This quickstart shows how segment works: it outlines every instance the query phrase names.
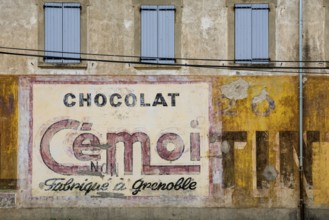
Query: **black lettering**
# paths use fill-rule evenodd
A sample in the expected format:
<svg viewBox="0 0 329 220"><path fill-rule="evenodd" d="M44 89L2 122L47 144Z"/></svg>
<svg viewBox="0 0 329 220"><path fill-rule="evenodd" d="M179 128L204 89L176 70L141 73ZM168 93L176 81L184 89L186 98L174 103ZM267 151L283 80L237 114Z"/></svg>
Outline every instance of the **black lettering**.
<svg viewBox="0 0 329 220"><path fill-rule="evenodd" d="M126 94L125 101L126 106L130 107L134 107L136 105L137 99L136 95L135 95L132 93L131 93L127 95ZM132 99L131 101L133 102L130 102L130 96Z"/></svg>
<svg viewBox="0 0 329 220"><path fill-rule="evenodd" d="M180 178L176 183L174 187L175 190L178 190L182 188L181 184L183 183L184 179L185 178Z"/></svg>
<svg viewBox="0 0 329 220"><path fill-rule="evenodd" d="M62 183L57 183L53 189L51 190L54 191L60 191L60 190L63 185Z"/></svg>
<svg viewBox="0 0 329 220"><path fill-rule="evenodd" d="M65 183L59 181L65 181L65 179L63 178L52 178L54 179L49 179L45 181L44 185L48 187L45 191L72 191L76 189L82 192L86 195L93 191L101 191L99 190L105 191L109 188L109 183L103 183L101 186L99 183L95 182L91 182L87 180L86 178L84 183L75 183L73 178L68 179Z"/></svg>
<svg viewBox="0 0 329 220"><path fill-rule="evenodd" d="M95 106L101 107L105 106L107 102L106 96L105 95L100 93L101 94L97 94L94 99L95 104L97 105ZM100 103L100 97L102 101Z"/></svg>
<svg viewBox="0 0 329 220"><path fill-rule="evenodd" d="M151 187L152 190L158 190L158 189L157 186L158 188L158 183L153 183Z"/></svg>
<svg viewBox="0 0 329 220"><path fill-rule="evenodd" d="M80 183L73 183L71 186L70 190L72 191L74 189L79 189L80 187Z"/></svg>
<svg viewBox="0 0 329 220"><path fill-rule="evenodd" d="M64 97L64 100L63 101L65 106L67 107L71 107L75 106L76 102L73 100L77 97L75 95L71 93L67 93ZM70 98L71 98L71 101L67 100Z"/></svg>
<svg viewBox="0 0 329 220"><path fill-rule="evenodd" d="M195 190L197 185L197 182L191 182L190 186L189 187L190 190Z"/></svg>
<svg viewBox="0 0 329 220"><path fill-rule="evenodd" d="M104 183L103 185L102 183L100 190L105 191L107 191L109 186L109 183Z"/></svg>
<svg viewBox="0 0 329 220"><path fill-rule="evenodd" d="M66 180L63 178L51 178L53 179L49 179L45 181L45 186L49 187L48 188L44 190L47 191L54 190L52 189L56 186L57 182L57 181Z"/></svg>
<svg viewBox="0 0 329 220"><path fill-rule="evenodd" d="M170 182L169 184L168 182L166 189L168 190L172 190L174 186L174 183Z"/></svg>
<svg viewBox="0 0 329 220"><path fill-rule="evenodd" d="M118 191L122 191L126 189L125 184L126 183L120 182L116 184L113 190Z"/></svg>
<svg viewBox="0 0 329 220"><path fill-rule="evenodd" d="M149 103L145 103L144 93L141 93L140 96L140 106L146 107L144 106L150 106L150 104Z"/></svg>
<svg viewBox="0 0 329 220"><path fill-rule="evenodd" d="M70 187L70 184L74 181L73 178L71 178L64 184L63 189L63 191L68 191Z"/></svg>
<svg viewBox="0 0 329 220"><path fill-rule="evenodd" d="M179 96L179 93L168 93L168 96L172 97L171 98L171 106L176 106L176 96Z"/></svg>
<svg viewBox="0 0 329 220"><path fill-rule="evenodd" d="M110 98L110 105L113 107L117 107L121 106L122 102L120 101L119 100L123 97L120 95L121 94L115 93L111 95ZM115 103L114 98L117 98L117 100Z"/></svg>
<svg viewBox="0 0 329 220"><path fill-rule="evenodd" d="M91 190L93 186L91 182L87 183L86 185L83 185L85 186L79 189L81 191L85 191L85 195L87 195Z"/></svg>
<svg viewBox="0 0 329 220"><path fill-rule="evenodd" d="M88 107L91 106L91 94L89 93L85 94L88 96L86 97L85 98L83 93L80 93L79 96L79 106L82 107L84 106L84 102L86 102Z"/></svg>
<svg viewBox="0 0 329 220"><path fill-rule="evenodd" d="M166 184L162 183L161 181L158 186L158 190L165 190L166 188Z"/></svg>
<svg viewBox="0 0 329 220"><path fill-rule="evenodd" d="M162 97L162 93L157 93L157 94L154 101L152 106L162 105L163 106L168 106L163 96Z"/></svg>
<svg viewBox="0 0 329 220"><path fill-rule="evenodd" d="M90 168L92 172L98 172L98 170L99 166L97 160L96 162L96 166L92 160L91 162L91 167Z"/></svg>
<svg viewBox="0 0 329 220"><path fill-rule="evenodd" d="M143 190L145 190L145 188L151 188L151 183L144 183L143 186Z"/></svg>
<svg viewBox="0 0 329 220"><path fill-rule="evenodd" d="M189 185L192 180L190 177L188 178L184 181L182 189L185 190L187 190L189 187Z"/></svg>
<svg viewBox="0 0 329 220"><path fill-rule="evenodd" d="M138 179L140 180L135 181L132 187L132 195L136 195L142 190L140 189L142 186L144 181L142 179Z"/></svg>
<svg viewBox="0 0 329 220"><path fill-rule="evenodd" d="M150 189L155 191L156 190L166 191L175 190L184 190L182 191L189 190L195 190L197 186L197 182L196 182L190 177L186 179L182 177L177 180L176 183L172 182L166 183L160 182L145 182L141 179L137 180L133 185L132 188L133 192L132 193L133 195L137 195L141 190Z"/></svg>

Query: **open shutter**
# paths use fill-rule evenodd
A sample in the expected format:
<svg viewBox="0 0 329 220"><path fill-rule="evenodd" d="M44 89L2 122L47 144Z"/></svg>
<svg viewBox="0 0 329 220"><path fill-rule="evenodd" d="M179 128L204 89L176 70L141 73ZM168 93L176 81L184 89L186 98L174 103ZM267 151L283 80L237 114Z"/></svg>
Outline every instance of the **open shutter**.
<svg viewBox="0 0 329 220"><path fill-rule="evenodd" d="M57 52L45 52L45 62L52 63L57 63L62 62L62 18L63 18L62 14L62 10L63 4L61 3L45 3L44 7L45 19L45 51L59 51ZM54 57L58 57L59 58L54 58Z"/></svg>
<svg viewBox="0 0 329 220"><path fill-rule="evenodd" d="M161 6L158 6L159 13L158 16L158 51L159 63L174 63L175 49L174 40L175 8L175 6L171 5L165 5Z"/></svg>
<svg viewBox="0 0 329 220"><path fill-rule="evenodd" d="M268 48L268 18L269 8L267 4L253 4L252 7L252 53L253 63L266 63L269 61Z"/></svg>
<svg viewBox="0 0 329 220"><path fill-rule="evenodd" d="M239 5L235 5L235 57L236 63L250 63L252 57L251 56L252 49L251 38L251 15L252 9L250 4L237 4Z"/></svg>
<svg viewBox="0 0 329 220"><path fill-rule="evenodd" d="M158 55L157 36L158 31L157 30L157 6L155 5L143 5L145 6L141 6L141 61L144 62L152 62L156 63Z"/></svg>
<svg viewBox="0 0 329 220"><path fill-rule="evenodd" d="M80 61L80 4L78 3L63 3L63 52L70 52L68 53L63 53L63 57L74 58L78 58L75 60L71 60L63 59L64 64L65 63L79 63Z"/></svg>

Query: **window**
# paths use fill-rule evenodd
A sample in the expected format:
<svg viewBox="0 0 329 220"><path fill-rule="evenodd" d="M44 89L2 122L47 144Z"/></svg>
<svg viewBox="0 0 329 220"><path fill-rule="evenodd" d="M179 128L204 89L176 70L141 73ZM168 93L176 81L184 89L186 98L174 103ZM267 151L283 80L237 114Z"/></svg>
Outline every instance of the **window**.
<svg viewBox="0 0 329 220"><path fill-rule="evenodd" d="M235 59L236 63L268 63L269 59L268 46L268 14L269 8L268 4L236 4L235 7Z"/></svg>
<svg viewBox="0 0 329 220"><path fill-rule="evenodd" d="M134 37L134 54L140 56L141 64L134 65L134 68L141 69L178 69L179 67L172 65L162 65L160 64L174 63L176 62L175 57L181 57L181 47L182 25L182 16L183 0L133 0L134 16L134 26L135 30ZM154 63L160 65L149 65L146 63Z"/></svg>
<svg viewBox="0 0 329 220"><path fill-rule="evenodd" d="M226 0L226 4L228 11L227 15L228 17L228 60L234 60L236 64L247 65L257 65L261 64L270 66L274 64L268 61L276 59L275 55L276 39L276 14L277 0Z"/></svg>
<svg viewBox="0 0 329 220"><path fill-rule="evenodd" d="M80 63L80 3L45 3L44 7L45 19L45 62L50 63Z"/></svg>
<svg viewBox="0 0 329 220"><path fill-rule="evenodd" d="M81 58L80 53L87 53L87 9L89 5L89 0L36 0L38 7L38 47L40 51L49 51L40 53L41 56L38 60L38 66L42 68L87 68L87 62L80 59Z"/></svg>
<svg viewBox="0 0 329 220"><path fill-rule="evenodd" d="M175 51L175 5L142 5L141 8L141 62L164 63L174 63Z"/></svg>

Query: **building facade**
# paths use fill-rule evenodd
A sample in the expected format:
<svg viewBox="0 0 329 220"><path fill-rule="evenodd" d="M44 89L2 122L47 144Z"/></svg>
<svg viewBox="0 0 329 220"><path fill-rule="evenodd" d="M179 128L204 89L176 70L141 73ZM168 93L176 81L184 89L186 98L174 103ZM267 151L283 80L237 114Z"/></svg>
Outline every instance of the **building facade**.
<svg viewBox="0 0 329 220"><path fill-rule="evenodd" d="M36 211L35 217L63 218L86 217L91 218L109 218L111 210L116 210L116 218L165 218L182 219L195 217L201 219L216 218L221 215L226 219L252 218L271 219L326 218L329 206L327 164L328 126L326 122L329 100L328 91L327 62L329 55L329 0L304 1L302 18L303 86L300 90L299 35L299 0L208 0L204 1L170 0L76 0L40 0L10 1L0 0L0 55L0 106L1 124L0 141L0 213L7 218L19 217L17 213ZM55 208L63 209L74 208L72 212L64 214L53 213ZM79 209L100 208L97 213L84 213ZM299 106L300 91L303 97L303 108ZM138 211L152 208L151 215ZM117 210L128 208L128 215ZM301 133L303 142L299 145Z"/></svg>

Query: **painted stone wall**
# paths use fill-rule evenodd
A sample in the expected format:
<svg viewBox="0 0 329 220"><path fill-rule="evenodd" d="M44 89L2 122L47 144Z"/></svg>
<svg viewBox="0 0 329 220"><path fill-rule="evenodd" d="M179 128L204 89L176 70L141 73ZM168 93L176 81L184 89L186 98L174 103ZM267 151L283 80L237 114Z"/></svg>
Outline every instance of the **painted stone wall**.
<svg viewBox="0 0 329 220"><path fill-rule="evenodd" d="M0 84L0 147L0 189L16 189L17 169L17 152L18 130L18 77L1 77Z"/></svg>
<svg viewBox="0 0 329 220"><path fill-rule="evenodd" d="M0 132L0 207L16 202L16 207L111 206L171 206L296 208L299 202L298 165L298 78L290 72L265 69L267 71L178 67L149 67L130 64L126 57L127 64L111 64L103 62L89 62L82 68L43 68L39 66L39 59L35 57L1 55L0 64ZM304 189L307 208L329 208L327 164L328 127L327 123L328 83L327 76L306 76L304 80ZM229 52L229 30L227 1L183 1L180 7L180 41L179 54L184 58L205 58L226 59ZM98 0L87 4L87 53L100 53L126 55L136 55L137 39L136 1ZM0 0L1 9L0 18L0 46L39 49L40 0L12 1ZM304 1L304 58L308 60L328 60L327 34L328 0ZM298 1L277 0L275 6L276 43L274 60L290 61L298 58ZM203 64L226 65L231 63L222 61L180 60L182 64ZM276 66L297 66L288 62L276 62ZM304 64L326 66L323 62ZM2 192L11 188L11 194ZM109 57L90 57L105 59Z"/></svg>
<svg viewBox="0 0 329 220"><path fill-rule="evenodd" d="M3 122L1 130L1 189L15 189L17 207L77 206L152 206L251 207L268 207L297 208L299 200L298 165L298 78L293 76L183 77L138 76L134 77L79 77L77 81L71 77L2 77L1 118ZM304 188L307 207L328 207L326 164L328 155L326 150L327 140L326 112L328 100L327 90L328 78L321 76L304 77ZM11 195L2 194L2 204L5 199L12 199Z"/></svg>
<svg viewBox="0 0 329 220"><path fill-rule="evenodd" d="M328 178L326 166L328 165L328 152L327 148L328 144L328 124L326 119L328 116L328 105L329 101L328 96L328 77L320 76L305 77L305 114L304 121L305 127L304 138L305 142L304 146L305 158L304 156L305 170L305 175L304 180L305 186L305 190L309 199L308 204L315 207L328 207L329 203L328 196Z"/></svg>
<svg viewBox="0 0 329 220"><path fill-rule="evenodd" d="M17 203L18 207L53 206L79 206L97 204L116 206L136 206L137 201L143 201L145 206L150 205L161 206L165 205L233 207L297 207L298 197L298 138L297 77L267 77L261 76L239 77L122 77L100 78L78 77L78 81L70 77L17 77L18 85L19 102L15 107L19 114L18 128L18 151L18 180Z"/></svg>

